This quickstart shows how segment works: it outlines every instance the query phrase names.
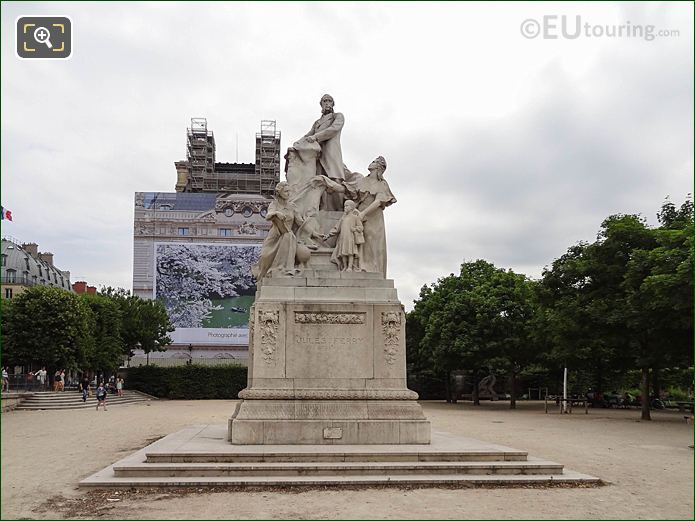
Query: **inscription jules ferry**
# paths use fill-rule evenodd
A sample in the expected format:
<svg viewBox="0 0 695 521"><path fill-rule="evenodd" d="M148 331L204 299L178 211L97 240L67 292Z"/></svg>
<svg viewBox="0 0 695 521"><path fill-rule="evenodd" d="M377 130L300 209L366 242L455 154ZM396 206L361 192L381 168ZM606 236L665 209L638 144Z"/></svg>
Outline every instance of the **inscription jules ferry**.
<svg viewBox="0 0 695 521"><path fill-rule="evenodd" d="M303 324L340 325L364 325L365 321L365 313L345 312L321 312L320 313L295 311L295 323ZM295 344L302 344L312 346L321 346L330 347L344 345L344 346L360 344L365 342L365 338L356 336L295 335Z"/></svg>

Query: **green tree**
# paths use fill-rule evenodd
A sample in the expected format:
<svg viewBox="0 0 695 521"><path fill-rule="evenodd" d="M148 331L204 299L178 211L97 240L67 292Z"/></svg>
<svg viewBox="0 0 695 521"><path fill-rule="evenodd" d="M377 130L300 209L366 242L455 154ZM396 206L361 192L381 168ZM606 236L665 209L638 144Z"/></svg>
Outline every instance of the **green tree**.
<svg viewBox="0 0 695 521"><path fill-rule="evenodd" d="M84 294L79 297L90 309L93 315L92 328L90 332L90 347L87 358L87 367L97 370L112 371L119 367L127 353L121 337L122 321L122 312L116 300L105 295L99 294L94 295Z"/></svg>
<svg viewBox="0 0 695 521"><path fill-rule="evenodd" d="M641 370L642 418L649 421L650 371L657 375L660 368L675 364L692 363L691 341L692 337L692 202L688 199L680 209L667 200L658 215L661 226L657 229L648 227L644 219L636 215L615 215L604 220L595 243L574 245L544 273L539 294L543 305L547 331L554 344L554 360L592 371L599 391L607 380L615 380L617 375L633 368Z"/></svg>
<svg viewBox="0 0 695 521"><path fill-rule="evenodd" d="M125 289L106 287L100 293L114 300L118 305L121 311L122 322L121 333L121 338L127 354L131 357L134 350L141 349L148 354L154 351L164 351L171 342L168 333L174 330L163 304L155 300L147 300L131 294Z"/></svg>
<svg viewBox="0 0 695 521"><path fill-rule="evenodd" d="M650 419L649 402L649 369L653 374L653 388L655 393L659 391L659 373L662 368L677 366L692 366L693 311L692 258L693 242L693 203L689 199L678 209L667 199L657 216L661 226L653 231L654 243L648 248L634 249L627 265L623 285L626 303L625 314L626 327L630 331L637 364L642 372L642 419Z"/></svg>
<svg viewBox="0 0 695 521"><path fill-rule="evenodd" d="M423 288L408 319L416 321L410 330L417 335L417 345L409 348L421 371L429 355L433 374L443 378L448 387L453 370L464 368L472 373L474 403L479 404L477 389L482 369L486 367L499 367L509 374L511 383L515 386L518 373L536 357L531 334L534 314L533 283L524 276L498 268L486 261L479 260L462 264L459 276L451 275L438 280L435 284Z"/></svg>
<svg viewBox="0 0 695 521"><path fill-rule="evenodd" d="M46 367L51 375L56 368L76 368L86 363L92 342L90 334L93 328L94 319L89 307L75 294L58 288L36 285L14 298L10 306L3 306L3 322L4 344L9 362L23 365L32 363Z"/></svg>

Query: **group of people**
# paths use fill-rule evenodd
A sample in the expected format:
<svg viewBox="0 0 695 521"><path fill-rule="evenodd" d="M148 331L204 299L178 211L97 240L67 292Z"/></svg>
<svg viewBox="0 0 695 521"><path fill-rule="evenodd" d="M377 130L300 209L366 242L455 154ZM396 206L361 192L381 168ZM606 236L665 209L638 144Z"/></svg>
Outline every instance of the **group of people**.
<svg viewBox="0 0 695 521"><path fill-rule="evenodd" d="M54 392L60 392L65 390L65 377L66 379L65 369L60 369L55 372L54 377Z"/></svg>
<svg viewBox="0 0 695 521"><path fill-rule="evenodd" d="M96 388L95 393L97 400L96 410L98 411L100 406L102 406L106 412L106 404L107 396L109 393L123 396L123 390L124 382L123 378L113 376L112 375L107 383L100 379ZM89 377L85 376L80 383L80 390L82 394L82 399L85 403L91 394Z"/></svg>

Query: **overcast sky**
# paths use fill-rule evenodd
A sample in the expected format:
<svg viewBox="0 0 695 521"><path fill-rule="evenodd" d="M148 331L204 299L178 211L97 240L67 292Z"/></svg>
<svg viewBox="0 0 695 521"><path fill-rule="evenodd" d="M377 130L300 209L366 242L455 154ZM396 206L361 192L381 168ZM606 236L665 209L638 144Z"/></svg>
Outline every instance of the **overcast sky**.
<svg viewBox="0 0 695 521"><path fill-rule="evenodd" d="M576 242L593 240L603 218L615 213L640 213L654 225L656 212L667 195L679 205L693 187L693 3L506 3L497 5L466 3L155 3L2 3L2 204L13 212L14 222L3 221L2 233L55 253L55 265L92 284L132 287L133 192L175 190L174 160L185 159L185 133L191 117L206 117L217 141L217 161L234 162L246 162L254 162L254 138L262 119L277 119L284 149L308 130L320 114L319 97L328 91L346 120L342 135L343 158L350 170L364 172L371 159L383 154L389 164L385 174L399 202L386 210L390 273L408 310L422 285L459 270L461 262L482 258L533 277ZM17 59L14 46L16 16L36 14L71 16L75 35L73 56L70 60L34 61ZM525 20L565 14L571 36L577 15L590 32L572 40L549 26L548 38L523 36L520 29ZM617 25L654 26L654 31L678 31L676 36L608 38L594 35Z"/></svg>

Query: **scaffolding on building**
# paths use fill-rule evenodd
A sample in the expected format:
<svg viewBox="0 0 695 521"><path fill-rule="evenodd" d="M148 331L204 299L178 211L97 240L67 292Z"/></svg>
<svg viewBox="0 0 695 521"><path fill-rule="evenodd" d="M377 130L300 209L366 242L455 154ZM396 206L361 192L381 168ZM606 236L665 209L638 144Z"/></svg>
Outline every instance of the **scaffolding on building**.
<svg viewBox="0 0 695 521"><path fill-rule="evenodd" d="M204 192L273 195L275 187L280 178L280 142L281 134L276 128L276 120L261 120L261 132L256 134L256 163L215 163L215 142L213 132L208 130L206 118L191 118L191 126L187 130L187 161L174 163L177 169L177 181L176 190L184 192Z"/></svg>
<svg viewBox="0 0 695 521"><path fill-rule="evenodd" d="M215 141L213 132L207 129L207 118L191 118L191 125L187 130L187 159L189 167L190 191L210 191L217 192L219 188L217 177L214 172L215 154Z"/></svg>
<svg viewBox="0 0 695 521"><path fill-rule="evenodd" d="M276 120L261 120L261 131L256 134L256 165L255 170L259 183L259 192L264 195L272 195L280 177L280 150L281 132L276 130Z"/></svg>

